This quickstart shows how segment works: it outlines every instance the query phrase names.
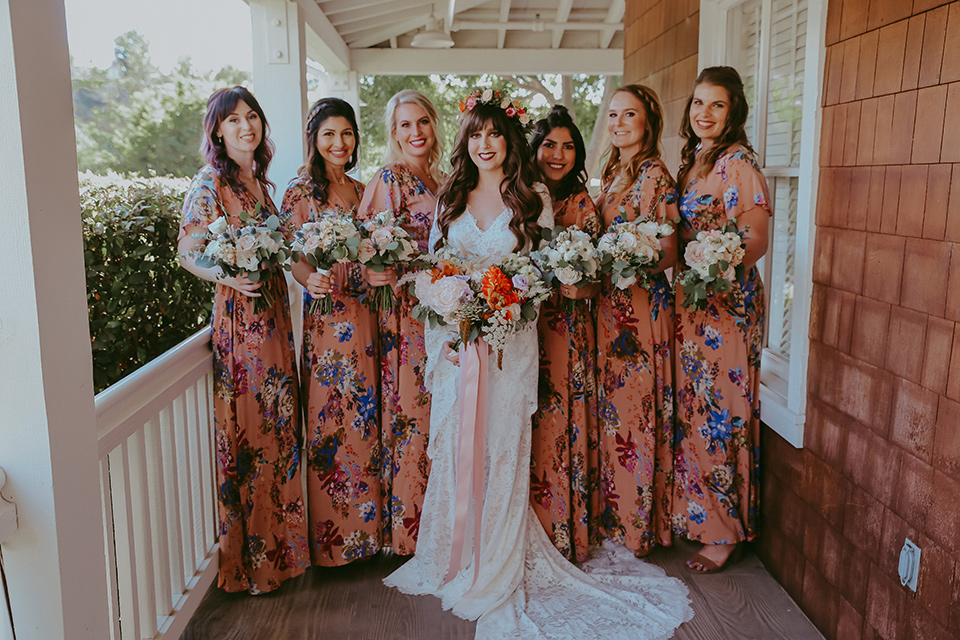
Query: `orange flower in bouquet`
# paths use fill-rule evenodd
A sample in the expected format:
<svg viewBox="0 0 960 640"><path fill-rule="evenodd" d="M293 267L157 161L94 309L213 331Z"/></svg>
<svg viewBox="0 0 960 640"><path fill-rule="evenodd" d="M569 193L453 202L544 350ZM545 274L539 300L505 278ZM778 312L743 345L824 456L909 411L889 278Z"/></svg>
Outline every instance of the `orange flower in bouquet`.
<svg viewBox="0 0 960 640"><path fill-rule="evenodd" d="M498 267L492 266L485 273L482 280L482 293L490 308L495 311L508 307L519 302L520 298L511 281Z"/></svg>

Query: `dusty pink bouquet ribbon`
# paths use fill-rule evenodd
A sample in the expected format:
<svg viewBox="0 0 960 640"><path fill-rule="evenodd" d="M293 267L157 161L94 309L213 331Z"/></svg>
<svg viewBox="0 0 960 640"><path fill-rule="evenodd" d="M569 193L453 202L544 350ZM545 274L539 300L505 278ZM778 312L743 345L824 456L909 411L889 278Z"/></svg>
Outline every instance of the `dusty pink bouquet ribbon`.
<svg viewBox="0 0 960 640"><path fill-rule="evenodd" d="M476 342L460 345L459 349L461 372L459 395L459 437L457 458L455 516L450 564L444 583L450 582L457 575L465 542L467 523L472 489L474 508L474 585L479 574L481 544L480 537L483 506L483 486L485 445L488 356L489 350L486 342L481 339Z"/></svg>

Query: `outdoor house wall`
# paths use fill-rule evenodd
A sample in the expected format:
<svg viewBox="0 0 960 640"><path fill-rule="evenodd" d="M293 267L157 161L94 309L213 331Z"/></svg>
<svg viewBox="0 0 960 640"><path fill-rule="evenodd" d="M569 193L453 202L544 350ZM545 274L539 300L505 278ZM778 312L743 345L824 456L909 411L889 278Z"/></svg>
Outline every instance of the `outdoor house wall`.
<svg viewBox="0 0 960 640"><path fill-rule="evenodd" d="M625 29L624 58L624 83L641 83L657 91L664 110L663 157L672 174L676 175L680 160L681 141L678 133L683 107L698 73L697 64L699 17L699 0L633 0L626 3L624 23Z"/></svg>
<svg viewBox="0 0 960 640"><path fill-rule="evenodd" d="M828 639L853 640L864 638L939 640L960 636L960 291L960 1L916 0L830 0L827 8L826 55L810 338L807 414L803 449L796 449L765 427L762 438L762 526L755 548L764 563ZM678 107L696 73L696 28L679 27L686 17L697 24L697 4L636 0L627 3L625 82L648 82L660 92L668 112L667 135L675 132ZM907 536L922 548L918 594L900 586L897 571L899 551ZM676 138L668 140L670 168L676 170Z"/></svg>

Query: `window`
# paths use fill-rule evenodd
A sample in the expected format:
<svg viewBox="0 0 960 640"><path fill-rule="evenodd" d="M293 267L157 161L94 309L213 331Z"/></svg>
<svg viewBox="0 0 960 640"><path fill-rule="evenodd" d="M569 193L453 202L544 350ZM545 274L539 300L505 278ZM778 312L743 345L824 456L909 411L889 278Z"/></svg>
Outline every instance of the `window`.
<svg viewBox="0 0 960 640"><path fill-rule="evenodd" d="M759 263L765 287L768 307L765 348L761 372L761 420L798 448L802 445L806 403L806 367L809 348L808 336L812 279L811 272L820 112L818 108L821 93L826 0L701 0L699 67L724 64L737 68L743 79L750 108L747 131L769 185L773 211L768 253Z"/></svg>

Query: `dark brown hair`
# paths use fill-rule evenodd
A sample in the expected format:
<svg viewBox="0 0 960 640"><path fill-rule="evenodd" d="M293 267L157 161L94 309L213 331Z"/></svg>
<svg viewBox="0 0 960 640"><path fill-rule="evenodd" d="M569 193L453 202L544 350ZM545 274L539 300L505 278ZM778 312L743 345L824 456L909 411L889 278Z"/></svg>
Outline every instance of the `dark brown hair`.
<svg viewBox="0 0 960 640"><path fill-rule="evenodd" d="M738 73L734 68L725 66L703 68L694 84L694 91L701 83L720 87L726 90L730 101L730 106L726 121L720 134L709 149L703 152L702 162L698 177L702 177L712 171L717 160L725 151L734 145L738 145L753 153L745 131L745 125L748 114L748 106L742 81ZM678 176L678 188L682 188L696 161L696 152L701 140L694 132L690 122L690 111L694 97L692 92L685 105L679 132L685 141L681 154L681 164Z"/></svg>
<svg viewBox="0 0 960 640"><path fill-rule="evenodd" d="M582 136L565 106L561 105L555 105L547 116L536 122L530 142L533 163L537 163L537 154L540 146L552 130L558 128L566 128L570 133L575 151L575 158L572 168L560 181L556 189L555 198L558 202L573 194L587 189L586 185L587 173L585 167L586 152Z"/></svg>
<svg viewBox="0 0 960 640"><path fill-rule="evenodd" d="M449 177L439 191L438 196L439 213L436 221L445 242L450 224L465 212L469 193L475 189L479 182L479 171L470 156L468 145L471 134L489 125L504 136L506 143L506 158L503 165L504 178L500 186L503 201L513 214L509 225L517 240L519 250L529 241L534 242L539 236L538 219L543 209L543 200L531 186L540 179L536 164L531 160L529 146L517 118L509 118L497 102L478 104L464 113L451 157L452 168Z"/></svg>
<svg viewBox="0 0 960 640"><path fill-rule="evenodd" d="M267 170L274 154L274 145L269 138L269 126L262 109L252 94L241 85L230 88L220 89L212 94L207 102L207 109L204 119L204 134L200 151L204 161L215 169L219 177L233 188L242 188L239 165L229 157L222 139L217 133L221 123L233 112L241 101L257 114L262 123L261 141L254 153L254 175L258 182L268 185L272 191L276 186L267 178Z"/></svg>
<svg viewBox="0 0 960 640"><path fill-rule="evenodd" d="M355 146L350 158L345 166L347 172L357 165L360 152L360 138L355 113L351 105L340 98L331 97L321 99L315 102L308 113L305 131L306 147L307 151L305 164L297 171L300 176L310 183L314 198L325 203L327 199L330 182L327 176L325 162L317 148L316 139L317 134L322 124L331 117L342 117L348 121L354 132Z"/></svg>
<svg viewBox="0 0 960 640"><path fill-rule="evenodd" d="M629 188L638 178L641 165L648 160L661 157L660 142L664 121L662 108L657 95L651 88L637 84L629 84L618 88L614 95L623 92L628 93L638 99L644 107L648 130L641 142L641 148L627 163L623 181L620 186L620 191ZM609 157L602 171L602 181L605 186L610 184L622 170L620 159L620 150L611 143L608 151Z"/></svg>

